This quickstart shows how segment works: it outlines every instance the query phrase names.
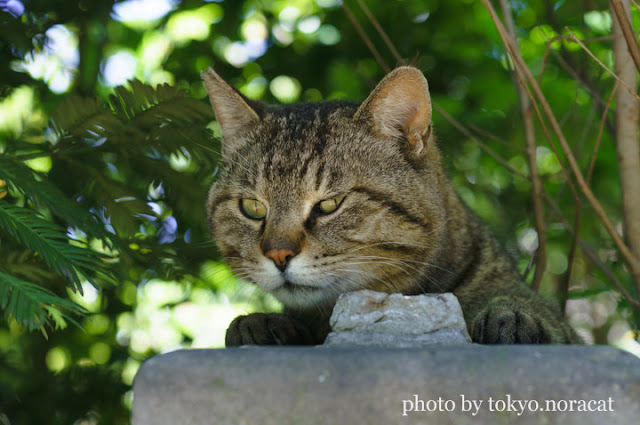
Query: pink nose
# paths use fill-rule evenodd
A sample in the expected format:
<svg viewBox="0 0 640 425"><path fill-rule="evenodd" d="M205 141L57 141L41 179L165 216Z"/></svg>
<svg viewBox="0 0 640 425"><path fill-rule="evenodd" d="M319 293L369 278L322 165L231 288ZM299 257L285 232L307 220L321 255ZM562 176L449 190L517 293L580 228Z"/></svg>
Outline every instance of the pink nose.
<svg viewBox="0 0 640 425"><path fill-rule="evenodd" d="M292 258L296 255L293 251L285 249L272 249L264 253L264 255L274 261L277 268L283 273L286 268L287 264L290 260Z"/></svg>

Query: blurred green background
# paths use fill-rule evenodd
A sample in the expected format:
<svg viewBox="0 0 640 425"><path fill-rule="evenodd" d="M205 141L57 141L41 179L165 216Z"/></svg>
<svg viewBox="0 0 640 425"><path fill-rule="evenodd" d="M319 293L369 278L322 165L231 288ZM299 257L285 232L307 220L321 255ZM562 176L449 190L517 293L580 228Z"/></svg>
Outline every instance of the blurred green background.
<svg viewBox="0 0 640 425"><path fill-rule="evenodd" d="M339 0L239 0L229 1L161 0L97 1L0 0L0 213L0 352L0 424L129 424L133 379L141 363L154 354L189 347L222 347L226 326L237 314L281 308L275 300L232 276L207 233L204 206L207 188L216 177L220 134L198 73L210 66L250 98L283 103L337 99L362 100L385 73L358 34ZM434 101L474 133L515 169L528 175L519 107L503 45L482 2L470 0L368 0L368 6L404 58L420 67L427 76ZM613 67L610 14L607 1L511 0L521 53L540 82L585 174L591 158L605 104L615 81L577 45L564 39L550 41L570 27L608 67ZM512 173L436 112L435 126L451 175L463 199L493 227L525 273L537 246L528 182ZM622 298L602 271L579 250L573 261L567 315L588 343L616 345L640 354L632 332L638 325L638 311ZM613 113L608 113L591 185L613 222L621 229L621 197L613 132ZM562 219L546 205L548 260L541 291L554 297L568 269L571 237ZM615 248L594 213L583 203L579 236L634 296L633 284ZM572 226L576 207L556 157L539 129L536 156L545 187ZM389 66L397 63L356 1L346 2ZM640 26L640 14L633 10L634 28ZM62 268L55 252L71 262ZM18 220L25 224L22 232L11 227Z"/></svg>

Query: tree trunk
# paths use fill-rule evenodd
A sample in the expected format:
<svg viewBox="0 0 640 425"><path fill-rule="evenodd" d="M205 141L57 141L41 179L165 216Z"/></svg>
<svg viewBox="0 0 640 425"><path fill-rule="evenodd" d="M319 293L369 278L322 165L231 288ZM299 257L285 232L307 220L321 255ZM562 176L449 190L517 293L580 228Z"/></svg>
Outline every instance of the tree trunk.
<svg viewBox="0 0 640 425"><path fill-rule="evenodd" d="M633 255L640 260L640 145L638 139L638 121L640 109L640 104L628 90L618 90L616 106L617 148L617 155L622 195L625 239ZM614 43L615 67L616 74L635 92L637 91L636 69L633 61L619 21L614 10L612 10ZM616 0L622 4L626 15L625 19L629 20L630 14L630 7L629 0ZM632 272L633 279L640 295L640 275Z"/></svg>

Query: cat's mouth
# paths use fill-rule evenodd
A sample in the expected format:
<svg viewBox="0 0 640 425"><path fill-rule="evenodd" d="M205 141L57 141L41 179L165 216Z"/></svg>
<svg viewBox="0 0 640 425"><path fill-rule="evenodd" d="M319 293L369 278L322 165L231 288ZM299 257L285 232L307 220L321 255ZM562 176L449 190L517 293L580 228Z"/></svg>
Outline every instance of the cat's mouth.
<svg viewBox="0 0 640 425"><path fill-rule="evenodd" d="M308 292L319 291L321 288L314 286L293 283L287 280L285 280L285 281L279 289L283 289L289 291L295 292L296 291L301 291Z"/></svg>
<svg viewBox="0 0 640 425"><path fill-rule="evenodd" d="M327 292L325 287L306 284L283 279L284 281L281 285L270 291L273 295L286 305L292 307L298 307L305 308L333 301L332 292Z"/></svg>

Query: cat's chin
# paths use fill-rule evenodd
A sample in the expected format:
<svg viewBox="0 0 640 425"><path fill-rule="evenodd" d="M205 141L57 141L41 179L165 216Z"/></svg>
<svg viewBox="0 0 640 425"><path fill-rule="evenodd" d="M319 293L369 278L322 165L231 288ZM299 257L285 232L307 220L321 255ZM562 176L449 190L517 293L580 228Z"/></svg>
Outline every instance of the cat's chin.
<svg viewBox="0 0 640 425"><path fill-rule="evenodd" d="M329 291L325 288L307 285L298 284L286 281L280 286L270 291L276 298L288 307L303 308L315 307L321 305L332 304L336 301L338 294Z"/></svg>

